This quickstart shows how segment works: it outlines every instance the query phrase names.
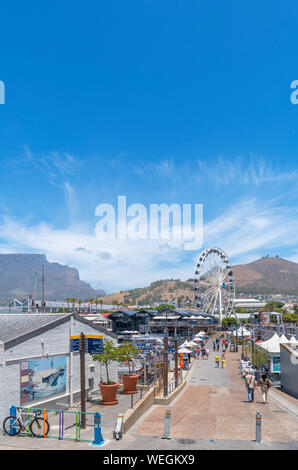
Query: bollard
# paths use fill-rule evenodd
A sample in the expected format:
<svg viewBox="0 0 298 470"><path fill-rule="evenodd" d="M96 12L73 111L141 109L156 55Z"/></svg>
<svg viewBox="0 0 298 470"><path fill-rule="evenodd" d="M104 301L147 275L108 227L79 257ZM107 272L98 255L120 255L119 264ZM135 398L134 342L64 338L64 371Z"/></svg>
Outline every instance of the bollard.
<svg viewBox="0 0 298 470"><path fill-rule="evenodd" d="M162 438L163 439L172 439L169 437L170 421L171 410L167 410L166 409L165 416L164 434Z"/></svg>
<svg viewBox="0 0 298 470"><path fill-rule="evenodd" d="M113 436L116 440L120 440L118 439L122 438L122 430L123 420L124 414L122 413L123 414L118 414L118 419L116 424L116 428L114 432L113 431Z"/></svg>
<svg viewBox="0 0 298 470"><path fill-rule="evenodd" d="M261 418L262 420L261 413L258 411L257 410L256 417L256 441L257 443L261 443L262 442L261 435Z"/></svg>
<svg viewBox="0 0 298 470"><path fill-rule="evenodd" d="M94 440L92 443L92 445L102 445L104 442L101 432L101 416L97 411L94 415Z"/></svg>

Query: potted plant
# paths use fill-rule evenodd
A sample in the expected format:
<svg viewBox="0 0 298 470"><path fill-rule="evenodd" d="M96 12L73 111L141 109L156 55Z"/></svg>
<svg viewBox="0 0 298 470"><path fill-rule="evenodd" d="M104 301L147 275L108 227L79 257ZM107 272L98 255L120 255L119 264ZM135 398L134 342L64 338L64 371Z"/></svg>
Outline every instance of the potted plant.
<svg viewBox="0 0 298 470"><path fill-rule="evenodd" d="M124 342L119 349L119 360L128 364L129 370L127 374L122 374L123 390L123 394L132 394L136 392L138 377L139 379L139 375L134 373L132 369L132 362L134 357L139 353L138 349L134 343Z"/></svg>
<svg viewBox="0 0 298 470"><path fill-rule="evenodd" d="M105 366L106 370L106 382L98 383L101 391L102 397L101 405L113 405L118 403L116 396L119 385L119 383L117 382L110 381L109 374L109 365L113 362L119 360L119 354L118 350L119 348L114 345L113 341L105 338L104 343L103 353L93 355L93 359L99 362Z"/></svg>

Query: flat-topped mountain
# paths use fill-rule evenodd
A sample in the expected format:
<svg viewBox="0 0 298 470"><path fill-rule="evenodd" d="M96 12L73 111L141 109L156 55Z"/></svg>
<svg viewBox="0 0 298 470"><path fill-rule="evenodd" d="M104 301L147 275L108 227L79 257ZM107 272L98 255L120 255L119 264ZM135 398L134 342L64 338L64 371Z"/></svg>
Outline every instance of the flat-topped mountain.
<svg viewBox="0 0 298 470"><path fill-rule="evenodd" d="M66 297L73 297L84 300L88 298L94 298L104 294L104 291L94 289L88 284L80 279L78 270L58 263L52 263L48 262L45 254L0 254L0 303L7 303L9 298L24 299L34 292L36 281L36 272L38 280L35 298L40 300L42 295L42 265L44 265L45 285L45 300L65 300Z"/></svg>

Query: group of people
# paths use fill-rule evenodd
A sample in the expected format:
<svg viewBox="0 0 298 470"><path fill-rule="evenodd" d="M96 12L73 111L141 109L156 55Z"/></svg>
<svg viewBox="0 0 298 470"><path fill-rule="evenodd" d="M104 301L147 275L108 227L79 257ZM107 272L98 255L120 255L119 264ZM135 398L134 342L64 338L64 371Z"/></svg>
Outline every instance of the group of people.
<svg viewBox="0 0 298 470"><path fill-rule="evenodd" d="M210 350L208 350L210 349L205 347L205 342L202 342L201 347L198 346L196 350L197 358L198 360L200 357L201 354L203 360L208 359Z"/></svg>
<svg viewBox="0 0 298 470"><path fill-rule="evenodd" d="M217 368L219 368L220 360L221 362L222 368L225 368L225 355L223 352L221 355L221 358L218 353L215 357L215 363Z"/></svg>
<svg viewBox="0 0 298 470"><path fill-rule="evenodd" d="M221 364L222 368L225 368L225 361L226 363L225 356L225 352L227 348L228 344L228 340L224 338L224 334L220 334L220 336L213 341L213 351L217 350L218 353L215 357L215 364L218 369L221 361ZM220 344L222 348L222 353L220 357L219 353L220 349Z"/></svg>
<svg viewBox="0 0 298 470"><path fill-rule="evenodd" d="M263 373L259 381L257 381L254 372L248 371L245 375L245 380L247 388L248 394L248 400L250 403L254 401L254 392L259 385L262 393L263 403L266 404L268 403L267 398L269 389L272 385L271 381L266 373ZM229 344L228 339L229 338L225 339L224 334L220 334L220 336L213 341L213 350L217 352L215 359L215 367L218 368L220 367L220 361L221 363L221 367L224 368L226 363L225 354ZM203 358L205 358L203 354L203 346L201 350ZM220 356L220 346L222 350L222 352Z"/></svg>
<svg viewBox="0 0 298 470"><path fill-rule="evenodd" d="M270 388L272 384L266 373L263 373L259 381L257 381L254 373L249 371L244 376L248 393L248 400L250 403L254 401L254 394L255 390L259 384L261 389L263 401L264 404L267 404L269 402L267 400L269 388Z"/></svg>

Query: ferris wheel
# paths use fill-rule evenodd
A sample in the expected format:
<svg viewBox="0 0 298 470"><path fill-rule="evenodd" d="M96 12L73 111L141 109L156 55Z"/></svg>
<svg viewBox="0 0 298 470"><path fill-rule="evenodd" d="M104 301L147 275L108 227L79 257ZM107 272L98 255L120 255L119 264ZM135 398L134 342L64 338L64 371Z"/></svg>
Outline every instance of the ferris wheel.
<svg viewBox="0 0 298 470"><path fill-rule="evenodd" d="M201 252L196 263L194 281L194 305L210 314L218 314L220 323L222 321L223 315L228 316L235 314L233 308L235 296L235 282L233 272L227 255L221 248L208 248Z"/></svg>

